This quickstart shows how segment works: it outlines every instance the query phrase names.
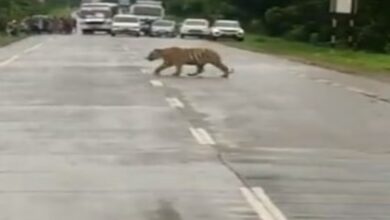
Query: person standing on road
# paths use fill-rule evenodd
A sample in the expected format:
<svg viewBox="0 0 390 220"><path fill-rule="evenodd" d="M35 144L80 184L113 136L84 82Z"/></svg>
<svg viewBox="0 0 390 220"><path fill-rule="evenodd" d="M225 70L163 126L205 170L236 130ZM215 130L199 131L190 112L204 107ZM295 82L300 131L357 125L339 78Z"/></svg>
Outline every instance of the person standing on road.
<svg viewBox="0 0 390 220"><path fill-rule="evenodd" d="M16 20L11 20L13 21L8 22L6 31L8 35L13 36L17 36L18 34L18 24Z"/></svg>
<svg viewBox="0 0 390 220"><path fill-rule="evenodd" d="M71 19L72 21L73 32L76 33L77 33L77 19L76 19L72 17Z"/></svg>

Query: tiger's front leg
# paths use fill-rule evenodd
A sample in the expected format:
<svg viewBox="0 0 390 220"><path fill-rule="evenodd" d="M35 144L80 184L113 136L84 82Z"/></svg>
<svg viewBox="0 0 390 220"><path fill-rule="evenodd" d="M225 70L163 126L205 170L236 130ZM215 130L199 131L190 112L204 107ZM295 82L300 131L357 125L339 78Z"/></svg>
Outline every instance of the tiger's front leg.
<svg viewBox="0 0 390 220"><path fill-rule="evenodd" d="M175 76L180 76L182 72L182 67L184 66L180 65L176 65L176 72L172 75Z"/></svg>
<svg viewBox="0 0 390 220"><path fill-rule="evenodd" d="M159 75L162 73L160 72L170 67L171 66L166 63L164 63L162 64L157 68L156 69L154 72L155 75Z"/></svg>

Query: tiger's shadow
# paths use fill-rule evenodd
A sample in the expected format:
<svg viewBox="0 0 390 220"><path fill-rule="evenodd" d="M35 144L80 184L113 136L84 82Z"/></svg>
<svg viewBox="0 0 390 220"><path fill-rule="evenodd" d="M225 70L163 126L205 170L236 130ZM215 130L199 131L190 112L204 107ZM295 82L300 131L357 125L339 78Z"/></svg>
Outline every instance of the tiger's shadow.
<svg viewBox="0 0 390 220"><path fill-rule="evenodd" d="M197 80L226 80L226 78L220 77L222 76L214 75L206 75L190 76L186 74L181 75L179 76L175 76L171 74L166 74L168 75L153 75L154 78L167 79L184 80L192 80L190 79Z"/></svg>

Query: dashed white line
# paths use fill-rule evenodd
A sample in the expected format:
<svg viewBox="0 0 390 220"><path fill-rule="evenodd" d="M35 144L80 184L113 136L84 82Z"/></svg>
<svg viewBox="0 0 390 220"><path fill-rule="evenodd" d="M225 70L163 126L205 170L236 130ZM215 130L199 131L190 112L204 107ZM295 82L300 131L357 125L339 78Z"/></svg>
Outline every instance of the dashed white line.
<svg viewBox="0 0 390 220"><path fill-rule="evenodd" d="M190 131L191 133L200 145L214 145L217 143L214 140L205 129L201 128L190 128Z"/></svg>
<svg viewBox="0 0 390 220"><path fill-rule="evenodd" d="M141 73L144 74L148 74L148 70L146 69L141 69Z"/></svg>
<svg viewBox="0 0 390 220"><path fill-rule="evenodd" d="M29 53L33 51L38 49L43 46L43 43L39 43L41 44L38 44L32 47L25 50L24 49L24 53Z"/></svg>
<svg viewBox="0 0 390 220"><path fill-rule="evenodd" d="M331 82L330 85L334 87L342 87L342 84L335 82Z"/></svg>
<svg viewBox="0 0 390 220"><path fill-rule="evenodd" d="M320 83L326 84L330 84L332 82L330 80L324 79L316 79L313 81Z"/></svg>
<svg viewBox="0 0 390 220"><path fill-rule="evenodd" d="M287 219L284 215L273 203L261 188L253 188L251 191L249 188L243 187L244 188L240 188L240 190L246 200L256 213L259 217L262 220L287 220Z"/></svg>
<svg viewBox="0 0 390 220"><path fill-rule="evenodd" d="M256 188L252 188L252 189L255 194L268 210L270 211L273 216L275 216L275 219L280 220L287 220L286 216L284 215L280 209L276 206L265 192L261 187L254 187Z"/></svg>
<svg viewBox="0 0 390 220"><path fill-rule="evenodd" d="M177 98L166 98L166 100L171 107L174 108L184 108L184 104Z"/></svg>
<svg viewBox="0 0 390 220"><path fill-rule="evenodd" d="M259 201L253 193L247 188L240 188L241 192L246 200L256 213L261 220L276 220L263 204Z"/></svg>
<svg viewBox="0 0 390 220"><path fill-rule="evenodd" d="M18 59L19 59L20 56L19 55L15 55L10 58L2 62L0 62L0 66L5 66L13 62Z"/></svg>
<svg viewBox="0 0 390 220"><path fill-rule="evenodd" d="M151 80L150 82L152 86L157 87L163 87L164 85L161 81L157 80Z"/></svg>
<svg viewBox="0 0 390 220"><path fill-rule="evenodd" d="M347 90L353 92L360 93L364 91L360 89L355 87L346 87Z"/></svg>

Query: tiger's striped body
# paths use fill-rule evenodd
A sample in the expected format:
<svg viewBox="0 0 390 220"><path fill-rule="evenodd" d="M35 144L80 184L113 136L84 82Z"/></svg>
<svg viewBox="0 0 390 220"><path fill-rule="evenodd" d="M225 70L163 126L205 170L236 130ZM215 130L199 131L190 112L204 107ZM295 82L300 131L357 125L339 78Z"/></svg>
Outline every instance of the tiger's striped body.
<svg viewBox="0 0 390 220"><path fill-rule="evenodd" d="M220 69L224 73L223 76L227 78L231 72L228 67L224 64L222 62L220 55L216 52L210 49L202 48L186 48L170 47L172 48L160 49L156 49L152 51L149 55L147 59L153 61L159 59L163 59L164 63L155 70L155 74L158 75L165 69L170 67L175 66L177 70L174 75L178 77L181 73L183 65L192 65L197 67L197 72L187 75L194 76L203 73L205 65L211 64Z"/></svg>

